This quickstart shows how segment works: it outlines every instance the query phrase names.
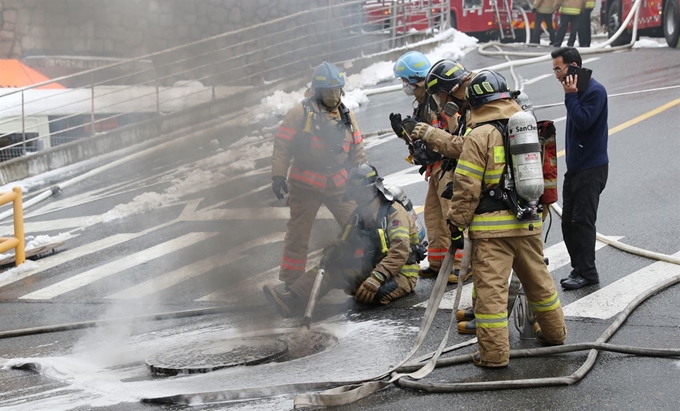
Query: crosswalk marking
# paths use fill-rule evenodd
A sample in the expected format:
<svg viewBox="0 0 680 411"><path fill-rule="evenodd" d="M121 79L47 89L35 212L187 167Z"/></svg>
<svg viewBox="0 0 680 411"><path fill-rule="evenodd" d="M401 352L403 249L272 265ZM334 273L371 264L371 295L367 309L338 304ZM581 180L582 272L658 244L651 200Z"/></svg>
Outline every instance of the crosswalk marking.
<svg viewBox="0 0 680 411"><path fill-rule="evenodd" d="M52 268L73 260L105 249L127 241L137 236L137 234L117 234L112 236L68 250L40 260L38 269L21 273L10 278L4 278L0 273L0 288L33 275L40 273Z"/></svg>
<svg viewBox="0 0 680 411"><path fill-rule="evenodd" d="M204 274L218 268L223 267L245 257L243 253L255 247L272 243L283 241L285 233L278 232L264 237L259 238L233 248L227 253L214 255L185 266L171 272L160 275L149 280L121 291L105 297L107 299L123 299L125 300L141 298L171 287L187 280Z"/></svg>
<svg viewBox="0 0 680 411"><path fill-rule="evenodd" d="M624 277L605 287L582 298L564 307L564 316L585 318L608 319L619 313L638 296L664 281L680 274L680 266L664 262L656 262ZM680 252L673 255L680 258Z"/></svg>
<svg viewBox="0 0 680 411"><path fill-rule="evenodd" d="M549 269L552 271L560 268L570 263L570 259L564 242L560 242L548 248L544 249L544 256L549 259ZM461 293L459 308L467 307L472 305L471 293L473 285L471 283L463 286ZM439 309L443 309L452 310L455 300L456 290L455 289L445 293L439 306ZM604 243L597 241L595 249L598 250L606 246ZM427 301L414 305L414 307L427 308ZM623 237L608 237L610 238L618 240Z"/></svg>
<svg viewBox="0 0 680 411"><path fill-rule="evenodd" d="M194 301L200 302L211 301L218 301L222 302L235 303L252 295L257 294L262 292L262 287L267 283L274 281L280 271L278 266L263 272L255 275L249 278L250 281L244 282L229 290L222 290L209 294ZM319 263L322 255L322 250L317 250L309 253L306 268L310 269Z"/></svg>
<svg viewBox="0 0 680 411"><path fill-rule="evenodd" d="M212 232L197 232L188 234L155 246L124 257L74 276L52 285L20 297L20 299L31 300L48 300L92 283L154 259L170 254L180 249L184 248L215 236L219 233Z"/></svg>

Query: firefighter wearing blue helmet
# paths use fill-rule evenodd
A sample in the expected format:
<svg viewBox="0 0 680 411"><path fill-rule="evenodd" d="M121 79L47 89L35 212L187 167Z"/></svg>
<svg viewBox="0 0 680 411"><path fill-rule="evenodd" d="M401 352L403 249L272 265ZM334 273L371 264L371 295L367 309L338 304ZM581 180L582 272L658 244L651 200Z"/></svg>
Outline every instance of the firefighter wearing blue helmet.
<svg viewBox="0 0 680 411"><path fill-rule="evenodd" d="M345 224L355 208L354 202L343 202L349 170L358 165L366 162L361 133L352 112L341 101L345 81L344 74L333 64L324 61L312 72L311 87L303 101L288 112L275 136L272 160L272 189L277 198L284 199L284 193L289 193L288 203L290 212L279 275L279 279L289 287L305 272L307 260L309 239L313 223L321 205L325 205L341 226Z"/></svg>
<svg viewBox="0 0 680 411"><path fill-rule="evenodd" d="M415 140L411 137L412 129L420 122L424 122L438 128L446 127L446 120L440 115L437 104L426 91L426 78L432 66L425 55L416 51L409 51L401 56L396 62L393 69L394 75L402 80L403 90L406 94L415 98L415 108L412 115L403 119L401 114L395 113L390 114L390 122L395 133L407 143L410 152L409 161L421 166L420 172L425 175L428 185L428 192L425 200L424 217L428 240L428 260L429 266L419 272L420 276L427 278L436 276L443 261L451 241L446 222L445 215L449 207L449 200L440 196L451 179L451 174L445 172L446 163L445 158L440 154L428 148L424 142Z"/></svg>

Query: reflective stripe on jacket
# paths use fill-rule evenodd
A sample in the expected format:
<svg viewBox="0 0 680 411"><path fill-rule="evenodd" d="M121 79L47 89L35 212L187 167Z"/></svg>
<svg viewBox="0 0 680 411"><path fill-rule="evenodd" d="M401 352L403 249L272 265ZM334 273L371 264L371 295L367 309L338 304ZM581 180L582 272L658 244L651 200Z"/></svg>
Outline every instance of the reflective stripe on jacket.
<svg viewBox="0 0 680 411"><path fill-rule="evenodd" d="M513 114L522 110L513 99L502 99L493 101L473 110L473 130L465 137L463 149L454 174L454 195L447 217L452 223L461 228L469 228L469 234L471 239L533 235L541 232L542 222L540 218L530 222L518 220L509 209L481 214L475 214L484 189L497 188L505 166L506 158L502 134L491 124L484 124L490 121L507 119Z"/></svg>
<svg viewBox="0 0 680 411"><path fill-rule="evenodd" d="M355 119L354 114L350 111L349 115L354 130L353 134L348 128L342 147L342 152L336 154L332 152L321 135L317 135L312 127L312 113L307 113L302 102L289 111L276 133L272 158L272 176L286 176L290 167L289 180L314 190L321 191L327 187L330 179L335 187L344 187L348 177L348 170L356 165L367 162L363 147L363 138ZM315 103L310 103L316 111L316 116L323 116L318 121L325 119L332 121L342 121L339 111L327 112L323 110L319 110ZM289 166L293 159L293 167ZM309 142L305 141L308 136Z"/></svg>

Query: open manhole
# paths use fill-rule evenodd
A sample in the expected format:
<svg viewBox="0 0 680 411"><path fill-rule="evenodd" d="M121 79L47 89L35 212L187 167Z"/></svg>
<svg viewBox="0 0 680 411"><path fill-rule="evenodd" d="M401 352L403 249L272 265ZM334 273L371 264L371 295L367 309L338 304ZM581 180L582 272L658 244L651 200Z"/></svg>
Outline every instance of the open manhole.
<svg viewBox="0 0 680 411"><path fill-rule="evenodd" d="M146 359L146 365L154 373L169 375L205 373L229 367L260 364L270 362L284 362L306 357L325 351L337 342L336 338L328 334L319 332L302 331L290 333L246 338L239 338L189 342L155 354Z"/></svg>

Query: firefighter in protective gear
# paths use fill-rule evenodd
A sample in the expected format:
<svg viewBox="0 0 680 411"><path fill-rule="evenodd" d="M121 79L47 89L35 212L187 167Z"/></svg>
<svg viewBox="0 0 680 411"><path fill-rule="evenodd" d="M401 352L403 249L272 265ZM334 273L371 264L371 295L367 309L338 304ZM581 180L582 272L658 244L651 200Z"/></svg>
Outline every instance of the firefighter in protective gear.
<svg viewBox="0 0 680 411"><path fill-rule="evenodd" d="M570 34L567 43L568 47L573 47L579 30L580 18L586 2L585 0L555 0L555 11L559 10L560 16L560 24L555 37L555 41L550 45L554 47L560 47L569 26Z"/></svg>
<svg viewBox="0 0 680 411"><path fill-rule="evenodd" d="M425 173L428 188L423 211L428 241L428 248L427 253L429 266L419 271L420 276L426 278L436 277L450 245L450 237L445 219L445 215L449 207L449 200L440 196L451 179L451 175L445 168L449 163L443 156L421 143L421 147L427 152L422 154L410 153L421 167L421 174ZM412 124L419 123L430 124L435 130L446 126L446 121L440 114L436 102L426 91L426 77L431 68L431 64L425 55L419 52L410 51L401 56L394 65L394 75L402 80L406 94L414 96L416 105L412 117L407 118ZM390 118L393 128L398 135L408 132L400 114L391 113Z"/></svg>
<svg viewBox="0 0 680 411"><path fill-rule="evenodd" d="M279 279L290 286L305 272L310 234L317 212L322 204L328 208L340 225L345 225L354 209L354 203L343 201L349 169L366 161L361 134L353 113L341 102L345 82L343 73L334 65L324 62L314 70L308 97L289 111L276 133L272 159L272 189L279 199L290 188L289 202L290 212L280 270Z"/></svg>
<svg viewBox="0 0 680 411"><path fill-rule="evenodd" d="M500 74L487 70L482 70L472 79L466 90L466 98L471 107L473 128L464 141L464 147L454 174L454 191L451 208L448 214L452 235L469 226L469 236L473 242L472 253L472 264L475 270L474 285L477 296L474 308L477 325L478 351L473 358L475 364L482 367L504 367L509 363L508 317L507 306L509 274L513 268L521 282L541 330L542 343L562 344L566 337L566 328L563 314L556 288L544 262L541 235L542 222L539 217L534 221L519 221L502 200L494 200L491 191L500 189L504 185L506 161L511 155L505 152L505 137L496 127L502 127L513 114L521 110L512 97L505 80Z"/></svg>
<svg viewBox="0 0 680 411"><path fill-rule="evenodd" d="M400 203L394 200L391 193L385 189L375 167L363 164L351 171L346 195L356 202L357 206L341 236L324 249L324 260L325 270L318 299L332 289L342 289L361 303L387 304L414 291L418 276L419 260L425 254L417 250L419 242L418 232L412 217ZM317 266L303 275L287 289L266 285L263 293L285 318L302 315L313 287L318 268Z"/></svg>
<svg viewBox="0 0 680 411"><path fill-rule="evenodd" d="M417 124L412 133L412 138L422 140L428 148L448 159L442 167L443 178L433 184L431 179L425 203L425 211L428 239L437 238L435 244L430 244L428 252L431 266L433 258L438 258L438 268L443 260L451 243L451 238L446 221L446 214L450 206L450 200L441 196L450 185L452 173L448 172L455 168L455 161L460 155L462 149L464 120L459 124L459 118L466 118L467 104L464 99L464 87L473 75L461 64L452 60L442 60L434 64L426 78L426 91L432 98L436 100L439 108L443 110L447 103L452 102L458 107L457 113L446 118L446 130L439 129L423 122ZM455 254L454 267L454 274L449 274L449 283L457 283L461 269L462 249ZM463 282L468 280L473 272L469 270L464 270ZM431 215L436 215L431 222L432 228L427 223L428 209ZM434 205L440 205L437 210ZM431 230L436 236L431 235Z"/></svg>

